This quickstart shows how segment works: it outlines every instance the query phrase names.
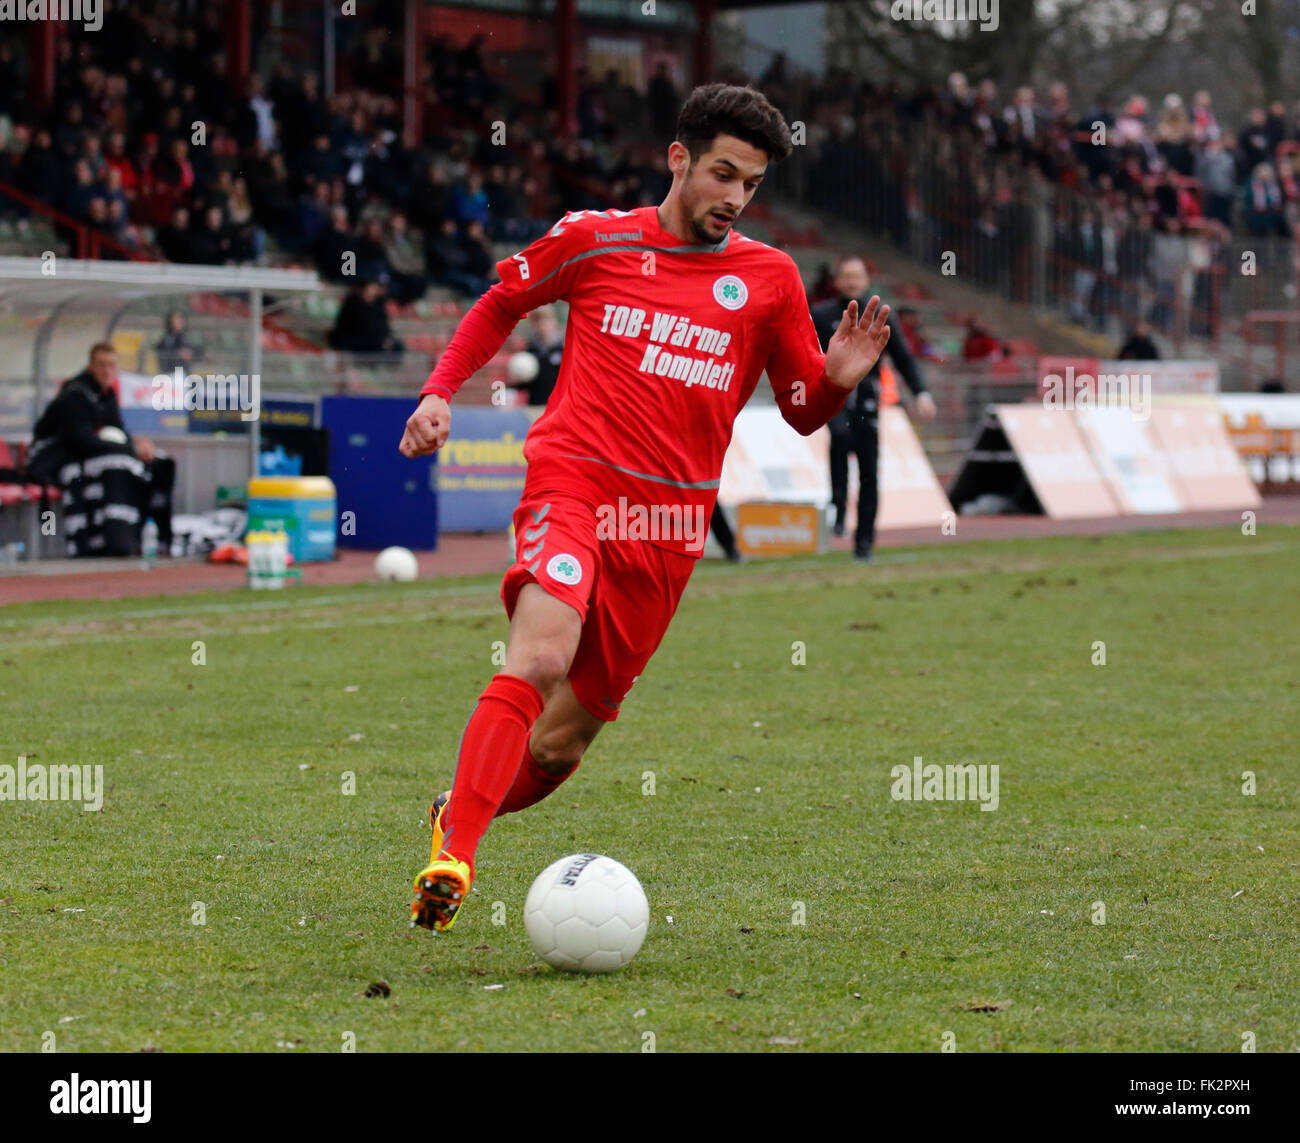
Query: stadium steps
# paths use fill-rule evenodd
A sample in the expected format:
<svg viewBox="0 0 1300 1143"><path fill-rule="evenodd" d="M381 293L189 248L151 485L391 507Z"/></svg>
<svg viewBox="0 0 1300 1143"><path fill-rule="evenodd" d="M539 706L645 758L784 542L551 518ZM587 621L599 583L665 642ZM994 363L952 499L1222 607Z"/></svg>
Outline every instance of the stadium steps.
<svg viewBox="0 0 1300 1143"><path fill-rule="evenodd" d="M73 257L72 245L63 238L43 219L37 218L19 219L8 217L0 217L0 255L19 257L40 257L47 251L53 251L58 257Z"/></svg>

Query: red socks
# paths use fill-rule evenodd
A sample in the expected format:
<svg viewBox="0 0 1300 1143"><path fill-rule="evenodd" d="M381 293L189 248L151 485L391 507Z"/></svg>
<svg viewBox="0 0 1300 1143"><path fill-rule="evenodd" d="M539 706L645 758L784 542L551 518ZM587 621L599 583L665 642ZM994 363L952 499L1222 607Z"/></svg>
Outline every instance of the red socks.
<svg viewBox="0 0 1300 1143"><path fill-rule="evenodd" d="M478 844L516 779L532 725L540 715L544 704L541 694L528 680L497 673L482 694L462 737L453 787L454 795L446 808L444 852L473 866Z"/></svg>
<svg viewBox="0 0 1300 1143"><path fill-rule="evenodd" d="M562 775L552 776L541 769L532 755L527 740L525 740L523 759L515 776L513 784L497 810L496 816L519 811L537 803L555 791L577 769L577 763Z"/></svg>

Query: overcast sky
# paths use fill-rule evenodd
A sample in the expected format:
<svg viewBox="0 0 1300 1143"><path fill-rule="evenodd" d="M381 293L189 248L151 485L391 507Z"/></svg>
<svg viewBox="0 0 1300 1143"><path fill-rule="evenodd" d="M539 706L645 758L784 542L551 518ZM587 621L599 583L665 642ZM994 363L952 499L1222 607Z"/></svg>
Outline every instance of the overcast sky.
<svg viewBox="0 0 1300 1143"><path fill-rule="evenodd" d="M759 8L742 10L747 39L775 50L785 50L792 64L819 71L824 68L824 6L821 2L800 4L776 4ZM746 51L746 70L756 76L766 68L770 55L751 48Z"/></svg>

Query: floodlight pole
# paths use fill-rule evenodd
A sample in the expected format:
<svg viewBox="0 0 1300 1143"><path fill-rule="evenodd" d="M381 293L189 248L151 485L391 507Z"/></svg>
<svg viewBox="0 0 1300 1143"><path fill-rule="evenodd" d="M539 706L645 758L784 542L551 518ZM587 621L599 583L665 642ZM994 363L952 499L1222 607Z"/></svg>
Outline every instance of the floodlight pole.
<svg viewBox="0 0 1300 1143"><path fill-rule="evenodd" d="M255 380L259 403L254 411L255 415L249 423L250 459L250 479L259 476L261 397L263 292L260 288L252 288L250 292L250 324L251 328L250 373Z"/></svg>

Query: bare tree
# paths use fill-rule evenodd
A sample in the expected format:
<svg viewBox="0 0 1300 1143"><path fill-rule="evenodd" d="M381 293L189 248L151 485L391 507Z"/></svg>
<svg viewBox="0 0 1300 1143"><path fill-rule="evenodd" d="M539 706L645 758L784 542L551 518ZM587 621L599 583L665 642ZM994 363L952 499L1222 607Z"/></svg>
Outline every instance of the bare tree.
<svg viewBox="0 0 1300 1143"><path fill-rule="evenodd" d="M1139 93L1157 107L1166 93L1179 92L1186 101L1199 89L1210 90L1221 121L1230 131L1242 122L1249 107L1278 100L1294 104L1300 100L1300 0L998 0L996 30L981 31L977 22L895 19L896 0L846 0L826 5L827 63L851 76L876 82L899 81L906 89L925 84L941 87L953 71L962 71L972 83L991 77L1005 99L1022 83L1042 88L1055 80L1068 83L1072 105L1082 113L1101 102L1114 106Z"/></svg>

